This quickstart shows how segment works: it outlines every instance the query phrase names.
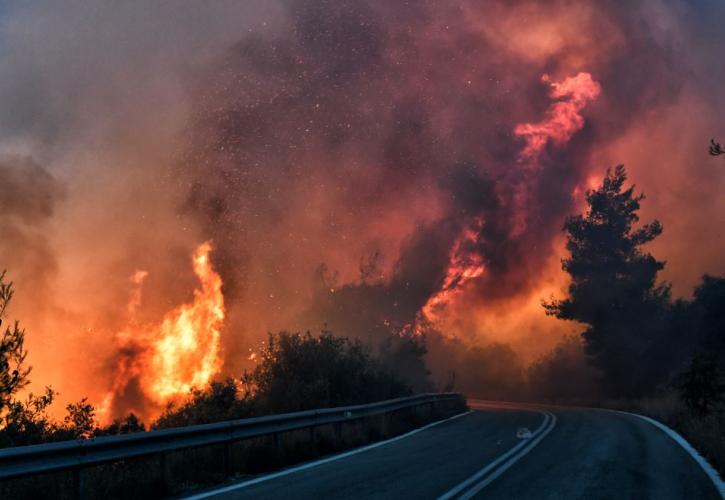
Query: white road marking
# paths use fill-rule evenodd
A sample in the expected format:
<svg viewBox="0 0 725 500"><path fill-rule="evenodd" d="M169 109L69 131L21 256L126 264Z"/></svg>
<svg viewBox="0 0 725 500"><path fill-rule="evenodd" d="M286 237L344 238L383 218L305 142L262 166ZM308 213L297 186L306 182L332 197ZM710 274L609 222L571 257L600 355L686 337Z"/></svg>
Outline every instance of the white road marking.
<svg viewBox="0 0 725 500"><path fill-rule="evenodd" d="M517 429L517 438L522 439L528 439L532 437L532 433L528 428L524 427Z"/></svg>
<svg viewBox="0 0 725 500"><path fill-rule="evenodd" d="M459 495L461 499L469 499L502 474L521 458L527 454L553 429L556 424L556 417L552 414L545 411L533 410L543 415L544 419L541 424L532 435L530 439L523 440L472 476L465 480L443 495L437 500L447 500Z"/></svg>
<svg viewBox="0 0 725 500"><path fill-rule="evenodd" d="M549 425L542 433L530 441L529 441L527 446L516 455L512 457L482 481L478 483L459 498L462 500L466 500L470 499L507 470L519 460L533 449L552 430L556 424L556 418L553 414L549 414L551 418Z"/></svg>
<svg viewBox="0 0 725 500"><path fill-rule="evenodd" d="M623 414L636 417L645 420L662 431L681 446L696 462L707 475L723 499L725 500L725 482L711 464L684 438L679 433L658 421L649 417L635 413L598 407L583 407L556 405L547 404L546 407L556 407L564 409L579 409L601 411ZM499 402L484 400L470 400L469 398L468 402L471 407L524 409L522 407L536 408L539 405Z"/></svg>
<svg viewBox="0 0 725 500"><path fill-rule="evenodd" d="M634 413L615 410L605 410L637 417L648 422L662 431L682 447L698 464L708 476L723 499L725 500L725 483L717 472L698 451L693 448L687 440L674 430L656 420L646 416Z"/></svg>
<svg viewBox="0 0 725 500"><path fill-rule="evenodd" d="M185 500L199 500L209 498L221 494L241 489L249 486L311 468L354 455L376 448L392 443L416 434L435 426L473 413L473 409L445 419L431 423L427 425L396 437L351 450L343 453L315 461L306 463L277 472L239 483L232 484L227 486L185 497Z"/></svg>

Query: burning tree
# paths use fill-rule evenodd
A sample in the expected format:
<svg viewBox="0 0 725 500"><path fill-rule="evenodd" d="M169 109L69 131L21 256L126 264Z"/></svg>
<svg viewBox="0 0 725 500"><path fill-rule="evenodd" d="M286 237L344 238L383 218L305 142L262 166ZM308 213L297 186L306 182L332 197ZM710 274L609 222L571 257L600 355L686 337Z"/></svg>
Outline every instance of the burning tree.
<svg viewBox="0 0 725 500"><path fill-rule="evenodd" d="M568 238L567 249L571 256L564 260L562 267L571 277L569 297L543 304L549 314L564 319L578 321L587 325L583 335L587 355L603 375L602 384L612 395L635 395L647 391L662 377L661 368L651 355L657 351L658 335L665 330L665 319L669 298L669 286L656 284L657 273L664 268L664 263L641 250L641 246L655 239L662 231L662 225L656 220L639 228L633 227L639 220L637 213L644 195L634 195L634 187L623 188L627 178L625 168L621 165L607 172L600 188L587 192L586 198L589 208L586 214L567 217L564 228Z"/></svg>

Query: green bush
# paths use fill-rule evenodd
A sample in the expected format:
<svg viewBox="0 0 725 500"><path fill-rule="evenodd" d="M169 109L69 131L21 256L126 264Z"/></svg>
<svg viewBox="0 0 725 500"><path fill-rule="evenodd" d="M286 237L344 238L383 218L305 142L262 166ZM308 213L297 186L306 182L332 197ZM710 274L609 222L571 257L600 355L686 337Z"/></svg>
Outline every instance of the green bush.
<svg viewBox="0 0 725 500"><path fill-rule="evenodd" d="M397 373L372 356L360 342L334 336L331 332L323 331L320 336L314 337L309 332L305 334L282 332L278 334L270 334L268 343L261 354L261 361L254 371L248 378L260 410L265 413L278 413L364 403L409 395L413 392Z"/></svg>

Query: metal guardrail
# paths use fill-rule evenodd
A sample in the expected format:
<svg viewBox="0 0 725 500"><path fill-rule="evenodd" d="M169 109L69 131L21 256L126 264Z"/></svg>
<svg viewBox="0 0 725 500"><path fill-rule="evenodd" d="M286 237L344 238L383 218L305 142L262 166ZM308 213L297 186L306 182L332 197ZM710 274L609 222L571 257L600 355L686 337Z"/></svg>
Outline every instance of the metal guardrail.
<svg viewBox="0 0 725 500"><path fill-rule="evenodd" d="M244 419L208 424L114 436L105 436L96 438L0 449L0 480L42 473L79 469L116 461L211 445L229 443L241 440L332 424L340 424L396 411L401 409L445 401L463 401L462 395L455 393L434 393L408 397L361 405L314 410Z"/></svg>

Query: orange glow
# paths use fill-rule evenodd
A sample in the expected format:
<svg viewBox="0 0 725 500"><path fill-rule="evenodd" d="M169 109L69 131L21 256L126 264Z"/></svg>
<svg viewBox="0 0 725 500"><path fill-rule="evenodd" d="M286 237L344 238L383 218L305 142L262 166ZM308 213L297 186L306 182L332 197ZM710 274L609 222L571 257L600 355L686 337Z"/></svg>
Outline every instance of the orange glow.
<svg viewBox="0 0 725 500"><path fill-rule="evenodd" d="M542 81L550 85L549 95L554 101L547 110L544 120L536 123L521 123L514 128L515 135L525 138L525 146L518 155L518 159L523 168L535 167L544 148L550 143L557 147L563 147L576 132L584 126L584 119L580 113L587 103L597 98L601 91L600 84L593 80L590 73L580 72L575 76L566 78L559 82L552 81L548 75L543 75ZM478 217L472 224L465 228L455 243L450 254L448 268L441 289L431 297L421 310L422 319L431 323L442 331L446 331L445 324L449 315L461 314L456 308L456 303L465 300L464 294L466 284L482 276L485 270L484 257L476 251L475 246L484 224L484 220ZM522 206L527 203L527 184L520 184L514 196L514 202ZM525 219L514 219L510 236L517 237L524 233L527 223ZM592 174L587 180L587 186L594 187L600 178ZM485 315L488 308L482 304L474 314L478 316ZM536 298L536 307L530 311L537 316L541 315L540 304ZM499 333L507 328L501 328L501 321L497 321ZM526 212L522 209L516 211L523 216ZM572 196L579 195L576 188ZM506 320L512 325L511 317ZM416 330L420 330L420 325L416 325ZM479 317L475 322L482 323Z"/></svg>
<svg viewBox="0 0 725 500"><path fill-rule="evenodd" d="M6 103L7 129L1 144L8 172L0 198L0 270L5 268L18 289L9 314L26 328L33 394L50 385L61 394L49 411L62 419L66 404L87 397L107 419L133 411L146 422L193 386L252 368L261 362L266 332L330 329L335 335L357 336L375 343L383 332L428 327L481 348L490 342L509 343L531 360L544 353L570 325L546 316L540 300L567 296L569 279L559 261L568 255L561 227L566 216L586 211L585 192L599 184L605 168L624 163L637 190L646 193L641 220L660 219L666 231L647 250L668 263L660 278L673 283L673 296L689 296L703 273L723 274L725 235L712 229L725 213L725 169L705 152L710 137L725 141L724 100L714 98L721 84L716 35L667 2L651 2L650 8L624 9L611 2L525 2L421 2L401 10L396 2L350 2L319 16L314 2L243 2L251 13L210 2L202 24L190 22L198 13L152 10L165 29L148 30L131 9L47 9L15 9L7 15L7 90L18 98ZM214 250L195 275L190 261L196 246L212 238ZM67 36L63 15L88 28Z"/></svg>
<svg viewBox="0 0 725 500"><path fill-rule="evenodd" d="M440 290L430 298L421 311L426 320L437 323L446 306L466 283L482 275L484 271L484 265L482 257L475 253L470 252L467 248L475 243L484 223L482 218L478 218L471 227L465 228L453 246L450 256L450 261L443 284Z"/></svg>
<svg viewBox="0 0 725 500"><path fill-rule="evenodd" d="M222 280L212 267L209 256L212 249L211 242L205 242L196 249L193 256L193 268L201 286L194 290L193 300L166 313L160 323L143 325L136 321L136 309L141 301L141 287L147 273L138 270L131 280L136 286L129 303L129 321L127 327L116 335L119 350L122 354L117 363L112 389L99 407L100 417L106 420L119 410L128 411L128 403L117 409L116 400L126 391L131 381L136 380L145 398L160 407L186 394L194 387L205 387L220 370L222 363L220 355L220 332L225 316L224 298L222 292ZM143 409L130 408L140 413L144 413Z"/></svg>

